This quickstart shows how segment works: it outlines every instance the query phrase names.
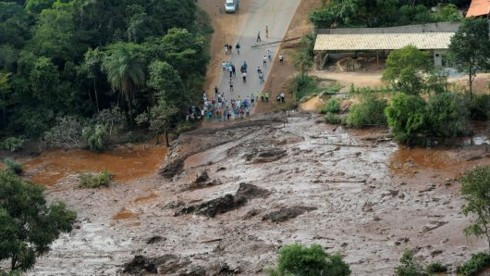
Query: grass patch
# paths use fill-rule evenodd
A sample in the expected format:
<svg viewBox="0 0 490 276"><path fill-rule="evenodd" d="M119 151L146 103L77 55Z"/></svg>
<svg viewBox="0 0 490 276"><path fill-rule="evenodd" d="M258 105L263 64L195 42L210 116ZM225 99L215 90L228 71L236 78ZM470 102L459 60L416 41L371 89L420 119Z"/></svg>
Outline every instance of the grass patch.
<svg viewBox="0 0 490 276"><path fill-rule="evenodd" d="M292 83L292 92L296 100L299 101L304 98L311 95L318 93L322 91L322 89L318 87L318 79L315 78L310 76L304 75L299 75L294 78L294 79Z"/></svg>
<svg viewBox="0 0 490 276"><path fill-rule="evenodd" d="M98 174L88 173L84 173L80 175L80 177L79 186L83 188L91 188L108 187L110 184L112 180L112 176L108 171L104 171Z"/></svg>
<svg viewBox="0 0 490 276"><path fill-rule="evenodd" d="M435 263L430 263L426 268L427 273L431 274L434 273L442 273L447 272L448 268L447 266L443 264L438 262L433 262Z"/></svg>
<svg viewBox="0 0 490 276"><path fill-rule="evenodd" d="M22 174L24 170L22 165L16 161L10 158L5 158L3 161L3 162L5 166L5 170L12 173L17 175L21 175Z"/></svg>
<svg viewBox="0 0 490 276"><path fill-rule="evenodd" d="M326 122L330 124L341 124L342 120L340 116L331 112L327 112L329 113L326 113L325 118Z"/></svg>
<svg viewBox="0 0 490 276"><path fill-rule="evenodd" d="M337 99L333 98L330 98L325 104L320 111L321 114L334 113L338 113L340 110L340 103Z"/></svg>

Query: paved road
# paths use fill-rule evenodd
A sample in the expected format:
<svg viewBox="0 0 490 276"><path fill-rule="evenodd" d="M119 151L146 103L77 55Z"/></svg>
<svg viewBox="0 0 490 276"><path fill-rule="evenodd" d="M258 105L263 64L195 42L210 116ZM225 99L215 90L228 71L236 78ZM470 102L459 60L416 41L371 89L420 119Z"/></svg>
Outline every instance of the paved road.
<svg viewBox="0 0 490 276"><path fill-rule="evenodd" d="M270 69L271 65L269 61L263 67L263 58L269 49L272 53L273 60L281 43L267 45L267 43L283 40L291 20L301 0L241 0L244 1L253 1L250 5L250 13L242 31L237 40L228 42L235 46L238 40L241 46L241 53L238 55L234 46L232 54L227 56L230 61L235 65L237 73L232 79L234 86L234 92L230 91L230 78L228 73L224 72L219 83L219 91L224 93L229 103L231 99L238 99L238 95L243 99L250 96L253 92L255 94L263 89L263 84L260 84L257 69L259 66L264 73L266 79L270 73ZM245 60L248 65L248 71L247 82L243 84L240 68ZM260 30L262 42L256 42L257 35ZM267 25L270 33L267 39L265 29ZM230 16L236 16L232 14Z"/></svg>

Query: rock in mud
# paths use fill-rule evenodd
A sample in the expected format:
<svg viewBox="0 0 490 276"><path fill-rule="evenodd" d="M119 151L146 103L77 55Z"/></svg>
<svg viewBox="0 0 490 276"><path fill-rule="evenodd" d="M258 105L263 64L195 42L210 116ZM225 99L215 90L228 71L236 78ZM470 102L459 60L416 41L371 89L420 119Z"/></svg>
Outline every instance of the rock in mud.
<svg viewBox="0 0 490 276"><path fill-rule="evenodd" d="M219 185L220 185L223 183L219 180L216 179L208 182L194 182L186 186L183 190L184 191L193 190L202 189Z"/></svg>
<svg viewBox="0 0 490 276"><path fill-rule="evenodd" d="M248 161L252 163L264 163L276 161L286 156L287 154L287 150L279 149L274 149L263 150L259 150L255 149L250 153L245 156L246 161Z"/></svg>
<svg viewBox="0 0 490 276"><path fill-rule="evenodd" d="M164 240L166 239L160 236L154 236L150 238L147 242L147 244L154 244Z"/></svg>
<svg viewBox="0 0 490 276"><path fill-rule="evenodd" d="M249 200L253 198L261 197L263 198L268 196L270 192L264 189L258 187L252 184L240 183L240 186L238 190L235 195L228 194L222 197L217 198L197 205L193 205L183 208L175 214L180 215L193 213L199 215L203 215L212 218L219 214L225 213L232 210L242 207Z"/></svg>
<svg viewBox="0 0 490 276"><path fill-rule="evenodd" d="M186 159L180 158L179 158L165 165L163 169L161 170L160 174L164 177L168 179L170 179L179 174L183 171L184 165L184 160Z"/></svg>
<svg viewBox="0 0 490 276"><path fill-rule="evenodd" d="M182 260L175 255L167 254L162 256L153 258L148 258L144 256L140 255L136 255L132 261L125 264L123 272L133 275L139 275L156 274L165 275L173 273L181 274L183 268L190 264L190 261L186 259Z"/></svg>
<svg viewBox="0 0 490 276"><path fill-rule="evenodd" d="M281 210L271 212L263 216L263 220L268 220L272 222L283 222L296 217L310 211L316 210L317 208L316 207L294 206L292 207L288 207L280 209Z"/></svg>
<svg viewBox="0 0 490 276"><path fill-rule="evenodd" d="M195 179L194 183L199 184L200 184L204 183L210 179L209 175L208 175L207 171L202 171L201 173L197 175L196 180Z"/></svg>

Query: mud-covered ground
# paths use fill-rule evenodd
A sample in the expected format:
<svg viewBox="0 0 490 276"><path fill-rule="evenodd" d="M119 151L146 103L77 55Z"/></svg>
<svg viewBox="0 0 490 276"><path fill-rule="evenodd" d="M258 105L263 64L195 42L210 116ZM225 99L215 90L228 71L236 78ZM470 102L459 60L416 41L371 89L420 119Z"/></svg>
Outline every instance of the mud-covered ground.
<svg viewBox="0 0 490 276"><path fill-rule="evenodd" d="M436 261L458 265L473 253L485 249L483 240L465 237L462 230L469 221L459 211L462 203L456 178L465 170L478 164L490 164L488 145L441 150L403 150L388 139L384 130L350 131L316 122L312 115L292 113L285 124L283 115L269 115L214 128L204 128L182 135L173 145L166 162L159 173L130 182L116 183L109 188L93 190L77 189L77 176L69 176L48 189L49 199L61 199L78 212L79 221L71 234L62 236L53 246L51 252L39 260L31 275L110 275L143 271L171 275L212 275L236 273L247 275L261 274L264 268L275 264L277 249L293 242L322 244L329 252L340 252L350 265L354 275L391 275L404 248L416 248L416 256L425 262Z"/></svg>

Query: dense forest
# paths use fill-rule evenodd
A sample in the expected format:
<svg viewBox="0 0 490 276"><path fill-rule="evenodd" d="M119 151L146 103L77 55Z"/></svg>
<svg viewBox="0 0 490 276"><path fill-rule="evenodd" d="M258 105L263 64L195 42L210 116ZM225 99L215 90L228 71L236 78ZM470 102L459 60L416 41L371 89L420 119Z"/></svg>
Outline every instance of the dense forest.
<svg viewBox="0 0 490 276"><path fill-rule="evenodd" d="M470 2L469 0L446 0L442 1L428 0L333 0L329 1L325 1L322 8L314 11L310 16L310 18L317 28L344 27L383 27L449 21L459 21L462 17L458 8L462 8L466 9Z"/></svg>
<svg viewBox="0 0 490 276"><path fill-rule="evenodd" d="M2 137L42 138L48 136L50 140L68 143L70 137L84 136L87 142L94 139L93 147L97 148L97 140L106 138L90 136L104 135L120 128L132 129L136 123L157 133L162 132L180 116L184 116L189 107L199 96L208 61L207 36L211 31L206 14L197 7L194 0L36 0L16 1L0 0L0 124Z"/></svg>

